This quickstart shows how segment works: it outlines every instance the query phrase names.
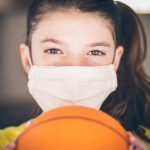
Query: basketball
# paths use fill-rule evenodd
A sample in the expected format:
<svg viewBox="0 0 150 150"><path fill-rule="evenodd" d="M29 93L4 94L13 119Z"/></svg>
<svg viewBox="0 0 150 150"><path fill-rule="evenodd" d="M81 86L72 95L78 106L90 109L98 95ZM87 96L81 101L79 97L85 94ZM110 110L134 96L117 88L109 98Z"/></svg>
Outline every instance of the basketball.
<svg viewBox="0 0 150 150"><path fill-rule="evenodd" d="M61 107L44 113L32 121L31 123L19 137L17 141L17 150L128 150L128 146L127 133L123 127L114 119L105 113L101 111L81 106L67 106Z"/></svg>

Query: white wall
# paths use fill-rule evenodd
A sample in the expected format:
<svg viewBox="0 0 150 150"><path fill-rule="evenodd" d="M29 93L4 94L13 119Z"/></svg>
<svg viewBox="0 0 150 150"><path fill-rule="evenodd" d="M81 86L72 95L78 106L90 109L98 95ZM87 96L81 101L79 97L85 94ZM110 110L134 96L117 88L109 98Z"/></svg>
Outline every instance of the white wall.
<svg viewBox="0 0 150 150"><path fill-rule="evenodd" d="M0 81L1 92L0 93L2 97L19 98L26 97L24 98L29 98L29 96L28 91L26 87L27 84L25 76L23 73L21 64L20 60L19 51L19 44L25 41L25 32L26 18L25 13L21 12L17 12L15 13L9 14L4 17L3 19L2 28L2 38L0 44L0 51L2 54L0 57L2 63L1 66L1 75L2 77Z"/></svg>

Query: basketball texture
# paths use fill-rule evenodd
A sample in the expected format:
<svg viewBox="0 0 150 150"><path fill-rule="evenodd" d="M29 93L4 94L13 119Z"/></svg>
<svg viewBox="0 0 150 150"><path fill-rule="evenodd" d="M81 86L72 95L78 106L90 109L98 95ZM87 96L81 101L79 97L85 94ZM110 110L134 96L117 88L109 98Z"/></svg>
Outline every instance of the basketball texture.
<svg viewBox="0 0 150 150"><path fill-rule="evenodd" d="M119 123L111 117L104 112L85 107L79 106L64 106L66 107L61 107L42 114L34 120L32 122L29 126L17 140L17 150L128 150L128 146L127 133Z"/></svg>

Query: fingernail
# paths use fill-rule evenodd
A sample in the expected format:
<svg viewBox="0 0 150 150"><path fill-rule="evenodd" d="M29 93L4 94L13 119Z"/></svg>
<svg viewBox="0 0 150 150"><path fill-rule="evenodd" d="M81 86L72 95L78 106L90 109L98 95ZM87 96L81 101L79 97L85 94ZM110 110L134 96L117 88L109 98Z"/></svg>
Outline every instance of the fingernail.
<svg viewBox="0 0 150 150"><path fill-rule="evenodd" d="M136 145L133 145L133 148L131 149L136 150Z"/></svg>

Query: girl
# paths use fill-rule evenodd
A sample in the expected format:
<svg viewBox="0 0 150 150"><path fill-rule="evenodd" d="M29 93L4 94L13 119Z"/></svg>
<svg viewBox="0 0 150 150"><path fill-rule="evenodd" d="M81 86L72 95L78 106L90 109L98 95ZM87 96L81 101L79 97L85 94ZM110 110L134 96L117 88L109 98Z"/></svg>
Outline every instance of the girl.
<svg viewBox="0 0 150 150"><path fill-rule="evenodd" d="M20 46L20 50L23 68L29 76L29 80L28 87L30 92L44 112L51 109L65 105L82 105L102 110L118 120L123 125L125 129L134 133L145 141L149 141L146 136L144 127L150 128L150 89L149 78L144 71L143 66L143 62L146 55L146 41L143 27L138 17L131 8L121 3L110 0L33 0L28 10L27 31L27 43ZM129 140L131 144L129 149L148 150L148 148L145 143L135 136L129 133ZM16 145L12 144L5 149L12 149ZM93 82L94 78L96 82Z"/></svg>

